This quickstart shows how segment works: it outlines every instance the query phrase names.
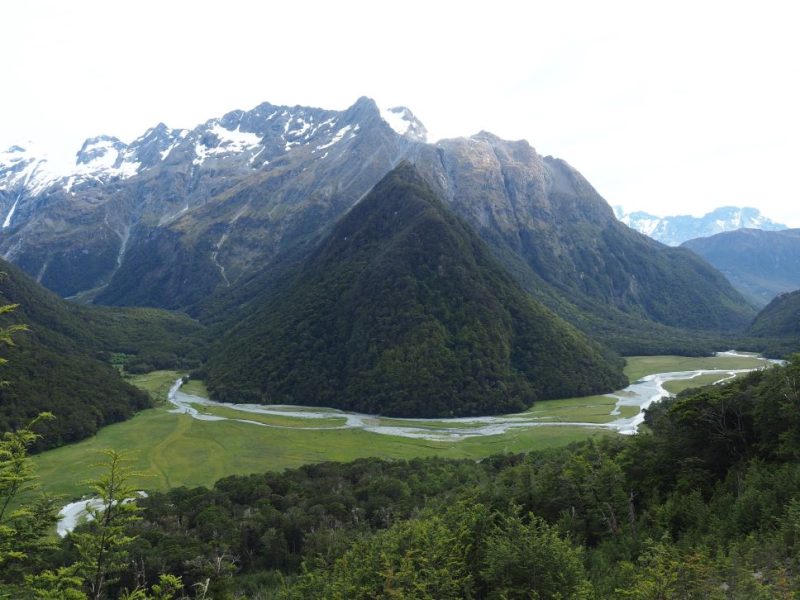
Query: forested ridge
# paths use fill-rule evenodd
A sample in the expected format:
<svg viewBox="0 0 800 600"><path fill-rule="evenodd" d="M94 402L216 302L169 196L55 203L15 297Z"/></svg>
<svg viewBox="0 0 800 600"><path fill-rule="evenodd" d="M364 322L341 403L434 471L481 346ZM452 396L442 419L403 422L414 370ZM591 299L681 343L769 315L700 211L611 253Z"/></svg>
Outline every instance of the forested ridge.
<svg viewBox="0 0 800 600"><path fill-rule="evenodd" d="M800 591L800 464L800 359L787 366L756 372L730 384L693 391L654 405L646 416L650 433L586 442L571 447L521 456L500 456L480 462L428 460L317 465L281 474L223 479L211 490L179 490L147 499L141 539L151 557L183 540L184 556L170 556L172 568L195 552L228 556L237 575L230 580L231 589L276 585L278 597L311 598L429 597L436 598L592 598L790 598ZM284 587L277 573L294 574Z"/></svg>
<svg viewBox="0 0 800 600"><path fill-rule="evenodd" d="M285 286L255 304L249 315L230 329L212 353L204 374L210 393L220 400L326 406L386 415L435 417L515 412L530 406L534 400L610 391L625 384L620 359L566 323L522 291L491 256L485 244L465 224L447 210L411 165L405 163L392 172L333 229Z"/></svg>
<svg viewBox="0 0 800 600"><path fill-rule="evenodd" d="M142 518L125 525L127 565L108 588L108 597L116 597L124 589L149 589L165 573L180 577L186 591L200 584L212 598L611 598L794 598L800 591L800 356L786 366L757 371L725 385L687 391L648 410L646 434L593 439L565 448L520 455L501 455L478 462L431 459L404 461L362 460L347 464L325 463L284 472L222 479L212 488L179 488L138 500ZM78 537L68 536L57 552L44 551L28 564L53 570L79 559ZM6 573L3 586L22 576L16 568Z"/></svg>
<svg viewBox="0 0 800 600"><path fill-rule="evenodd" d="M127 383L112 365L113 360L124 363L129 371L151 370L155 368L196 367L203 355L202 327L187 317L155 309L126 309L81 306L67 302L43 288L11 264L1 262L0 305L18 305L15 310L0 315L0 328L23 323L27 330L15 333L12 346L0 345L0 355L14 366L3 370L2 377L6 382L0 389L0 431L12 431L24 425L42 411L53 412L57 418L44 424L44 435L35 446L36 450L54 447L82 439L94 434L102 426L129 418L137 411L152 405L147 394Z"/></svg>

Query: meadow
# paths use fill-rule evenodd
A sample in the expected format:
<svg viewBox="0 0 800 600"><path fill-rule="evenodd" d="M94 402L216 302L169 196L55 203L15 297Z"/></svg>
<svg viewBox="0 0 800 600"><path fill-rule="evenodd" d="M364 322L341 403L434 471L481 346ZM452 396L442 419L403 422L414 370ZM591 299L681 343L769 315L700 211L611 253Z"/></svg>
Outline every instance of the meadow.
<svg viewBox="0 0 800 600"><path fill-rule="evenodd" d="M160 406L141 412L130 420L103 428L93 438L36 455L34 461L44 488L67 499L79 498L89 490L85 482L100 473L103 449L113 448L129 457L135 485L143 489L164 489L180 486L210 486L217 480L228 475L280 470L323 461L348 461L363 457L398 459L429 456L478 459L495 454L522 452L564 445L596 435L617 435L600 427L582 426L537 427L514 429L502 434L478 436L456 441L436 441L373 433L360 429L336 429L344 418L335 417L314 422L318 428L310 429L308 420L292 417L243 413L232 408L198 406L202 411L217 415L255 421L274 426L266 427L238 421L202 421L185 414L170 413L172 406L164 402L170 386L179 376L177 372L159 371L132 378L132 382L151 393ZM548 422L606 423L618 417L610 415L617 400L606 395L538 402L526 414ZM748 357L689 358L687 357L629 357L626 373L632 381L650 373L716 368L737 369L764 365L763 361ZM454 427L451 422L375 419L381 424L422 426L433 431L440 426ZM201 396L206 392L201 382L190 381L182 388L185 392ZM671 382L676 387L696 387L719 377L705 377L685 382ZM637 410L626 406L621 416L633 416Z"/></svg>

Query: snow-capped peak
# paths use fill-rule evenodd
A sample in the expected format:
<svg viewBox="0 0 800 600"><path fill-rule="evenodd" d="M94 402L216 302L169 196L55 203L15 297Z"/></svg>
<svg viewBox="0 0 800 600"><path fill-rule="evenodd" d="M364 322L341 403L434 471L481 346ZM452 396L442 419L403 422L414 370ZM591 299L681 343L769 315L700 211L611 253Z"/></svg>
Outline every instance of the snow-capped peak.
<svg viewBox="0 0 800 600"><path fill-rule="evenodd" d="M86 178L99 179L108 179L116 177L127 178L136 174L140 166L140 162L135 159L135 152L129 149L128 145L113 136L99 136L86 140L80 150L76 155L76 168L68 175ZM67 187L71 188L73 183L69 183Z"/></svg>
<svg viewBox="0 0 800 600"><path fill-rule="evenodd" d="M37 193L46 187L59 177L59 173L53 167L44 153L31 142L25 146L15 145L0 153L0 191L11 191L16 188L29 190L33 193Z"/></svg>
<svg viewBox="0 0 800 600"><path fill-rule="evenodd" d="M99 168L110 168L114 166L121 154L128 146L117 138L109 136L99 136L87 139L76 155L76 165L89 165L93 164Z"/></svg>
<svg viewBox="0 0 800 600"><path fill-rule="evenodd" d="M418 120L408 108L400 106L389 108L380 108L380 116L397 134L407 137L416 141L425 142L427 139L427 131L423 124Z"/></svg>

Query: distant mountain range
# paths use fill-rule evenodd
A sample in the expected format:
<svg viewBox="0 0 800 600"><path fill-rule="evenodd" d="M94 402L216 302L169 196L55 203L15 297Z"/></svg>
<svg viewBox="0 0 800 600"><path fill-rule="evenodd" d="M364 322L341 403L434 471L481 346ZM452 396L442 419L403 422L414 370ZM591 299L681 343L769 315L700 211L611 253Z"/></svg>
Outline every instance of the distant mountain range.
<svg viewBox="0 0 800 600"><path fill-rule="evenodd" d="M740 292L753 303L760 307L765 305L778 295L800 289L800 229L788 229L776 231L765 231L757 229L742 229L687 241L682 246L691 250L719 269Z"/></svg>
<svg viewBox="0 0 800 600"><path fill-rule="evenodd" d="M618 219L633 229L667 245L677 246L688 240L746 228L774 231L786 229L786 226L775 222L764 216L755 208L746 207L742 208L729 206L718 208L701 217L686 215L660 217L641 211L627 213L619 206L614 206L614 212Z"/></svg>

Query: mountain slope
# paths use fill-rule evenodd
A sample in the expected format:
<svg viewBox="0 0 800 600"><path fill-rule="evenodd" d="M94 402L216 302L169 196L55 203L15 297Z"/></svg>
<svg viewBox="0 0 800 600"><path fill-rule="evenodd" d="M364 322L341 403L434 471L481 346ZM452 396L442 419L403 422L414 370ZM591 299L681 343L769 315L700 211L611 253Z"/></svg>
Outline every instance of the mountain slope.
<svg viewBox="0 0 800 600"><path fill-rule="evenodd" d="M757 209L750 207L720 207L700 217L684 215L660 217L641 211L626 213L618 206L614 208L615 214L619 220L633 229L667 245L677 246L690 239L712 236L719 233L746 228L773 231L786 229L786 226L775 222L764 216Z"/></svg>
<svg viewBox="0 0 800 600"><path fill-rule="evenodd" d="M128 247L125 262L97 298L98 303L148 305L176 308L195 304L214 292L226 289L257 268L263 268L280 254L291 250L333 223L399 161L406 147L415 142L420 134L416 128L409 138L392 129L371 100L363 99L342 113L331 111L315 116L298 107L284 117L280 137L270 143L280 143L280 151L256 171L249 167L245 178L233 185L229 181L200 205L132 240ZM294 142L293 129L299 121L304 129L321 121L329 126L316 126L309 131L323 130L309 138L307 133ZM272 147L265 138L266 153Z"/></svg>
<svg viewBox="0 0 800 600"><path fill-rule="evenodd" d="M406 163L389 174L335 226L289 283L265 301L227 335L209 361L206 383L213 394L222 399L329 406L385 415L429 417L499 413L524 409L535 400L607 391L625 382L618 363L608 359L603 350L523 293L495 261L484 244L461 221L449 214L424 180Z"/></svg>
<svg viewBox="0 0 800 600"><path fill-rule="evenodd" d="M274 285L278 274L309 255L318 239L402 159L410 160L450 208L472 226L521 285L558 314L592 335L601 335L622 352L709 351L709 343L695 344L698 329L708 338L747 326L755 312L712 268L684 251L667 249L624 227L589 183L563 161L538 155L527 142L508 142L488 134L424 144L424 128L406 108L381 111L373 101L363 97L345 111L263 104L250 111L234 111L190 130L172 130L161 124L127 146L107 136L88 141L79 157L94 169L92 178L61 179L44 188L20 188L39 163L19 162L0 203L19 200L9 225L0 231L0 252L45 285L64 295L111 305L135 305L185 309L202 319L224 317L224 306L236 308Z"/></svg>
<svg viewBox="0 0 800 600"><path fill-rule="evenodd" d="M464 217L493 248L498 256L515 257L506 265L524 279L524 269L534 275L528 287L535 295L544 282L565 300L607 320L643 319L670 326L717 332L744 329L755 312L717 271L685 250L668 248L622 225L606 202L577 171L562 160L540 156L526 141L507 142L485 132L472 137L441 141L435 146L418 147L414 163L460 216Z"/></svg>
<svg viewBox="0 0 800 600"><path fill-rule="evenodd" d="M0 254L64 297L79 295L88 301L100 294L100 303L170 307L186 307L217 288L225 288L256 260L268 260L272 254L326 221L333 222L397 163L405 147L424 139L425 129L406 108L381 112L371 99L362 98L346 111L262 104L249 111L237 110L188 130L173 130L160 123L129 145L106 135L86 141L71 172L59 173L47 169L47 162L18 147L0 155L0 207L6 215L0 237Z"/></svg>
<svg viewBox="0 0 800 600"><path fill-rule="evenodd" d="M773 299L756 317L748 330L749 334L759 337L774 338L779 338L789 341L793 351L800 351L800 290L786 294L782 294Z"/></svg>
<svg viewBox="0 0 800 600"><path fill-rule="evenodd" d="M107 360L111 352L138 355L138 359L151 362L175 360L177 355L202 357L192 346L198 345L199 325L187 318L154 310L97 308L72 305L41 287L14 266L0 260L0 270L5 274L0 284L0 304L20 304L16 310L0 317L0 327L20 322L28 326L29 331L15 334L15 346L0 348L0 352L8 361L0 373L0 378L8 383L0 388L0 431L7 431L25 424L41 411L51 411L57 418L48 424L40 447L52 447L76 441L94 434L101 426L129 418L134 412L151 405L148 396L125 382Z"/></svg>
<svg viewBox="0 0 800 600"><path fill-rule="evenodd" d="M779 231L764 231L756 229L742 229L737 231L718 234L710 237L690 240L684 243L683 247L690 249L720 270L741 293L757 306L764 306L779 294L789 292L800 288L800 229L790 229Z"/></svg>

